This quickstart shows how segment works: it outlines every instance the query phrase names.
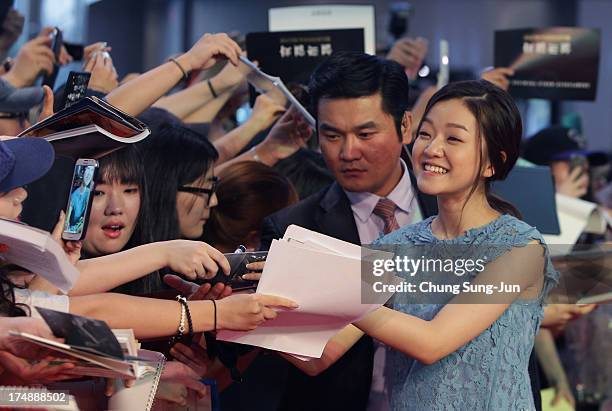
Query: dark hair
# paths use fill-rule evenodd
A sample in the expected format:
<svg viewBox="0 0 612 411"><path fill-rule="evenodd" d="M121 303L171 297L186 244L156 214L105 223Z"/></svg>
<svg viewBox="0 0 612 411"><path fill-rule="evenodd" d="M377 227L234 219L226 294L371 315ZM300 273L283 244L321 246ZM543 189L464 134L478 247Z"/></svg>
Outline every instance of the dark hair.
<svg viewBox="0 0 612 411"><path fill-rule="evenodd" d="M251 161L246 161L233 164L224 169L219 175L220 179L217 194L219 204L212 212L204 234L204 240L216 247L221 247L233 250L239 245L244 243L251 231L259 231L264 218L273 213L298 201L298 195L289 180L270 167L260 163Z"/></svg>
<svg viewBox="0 0 612 411"><path fill-rule="evenodd" d="M25 304L20 303L16 303L15 296L15 288L20 288L13 283L8 277L8 271L6 266L4 267L0 267L0 316L13 317L30 316L30 307Z"/></svg>
<svg viewBox="0 0 612 411"><path fill-rule="evenodd" d="M274 168L283 175L290 180L298 194L301 200L315 193L328 186L334 182L334 178L326 165L321 153L312 150L301 148L297 152L275 164Z"/></svg>
<svg viewBox="0 0 612 411"><path fill-rule="evenodd" d="M149 200L146 182L145 171L141 150L137 145L130 145L99 159L99 170L95 180L97 184L110 184L115 183L138 186L140 198L140 206L133 234L126 244L124 250L153 242L153 236L151 230L152 224L148 223L151 219L147 215L147 207L145 207ZM148 275L117 287L112 291L129 294L149 294L161 289L162 284L158 273L154 272Z"/></svg>
<svg viewBox="0 0 612 411"><path fill-rule="evenodd" d="M309 89L312 113L317 118L319 101L324 98L355 98L371 96L380 93L382 100L382 110L393 117L400 140L402 139L401 126L403 117L409 106L409 83L403 67L396 62L357 52L337 52L317 66L310 79Z"/></svg>
<svg viewBox="0 0 612 411"><path fill-rule="evenodd" d="M495 173L485 181L485 192L488 203L497 211L504 214L510 214L520 218L520 213L513 205L490 192L490 181L504 180L518 159L522 134L522 123L519 111L510 94L489 82L484 80L475 80L450 83L438 91L432 96L427 105L418 128L419 132L427 115L434 105L441 102L456 99L461 100L464 105L474 116L479 127L479 138L481 148L483 139L486 141L488 158ZM480 175L478 175L470 192L470 197L478 187ZM483 165L482 150L479 150L479 166L482 171Z"/></svg>
<svg viewBox="0 0 612 411"><path fill-rule="evenodd" d="M189 184L204 176L218 157L218 153L214 147L206 138L186 127L175 124L166 124L159 127L159 131L142 142L143 156L146 178L146 185L149 199L144 206L148 215L151 219L142 222L151 226L152 237L153 241L166 241L180 238L180 231L176 206L176 197L180 186Z"/></svg>

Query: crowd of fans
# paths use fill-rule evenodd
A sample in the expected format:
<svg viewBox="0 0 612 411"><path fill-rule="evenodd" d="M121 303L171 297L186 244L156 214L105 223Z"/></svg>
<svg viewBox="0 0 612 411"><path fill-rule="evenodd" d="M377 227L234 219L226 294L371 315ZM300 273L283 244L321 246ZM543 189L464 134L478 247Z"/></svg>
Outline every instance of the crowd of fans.
<svg viewBox="0 0 612 411"><path fill-rule="evenodd" d="M296 359L215 342L219 355L212 357L203 333L220 330L251 330L277 316L275 308L294 309L297 304L282 297L236 292L223 283L198 285L191 281L231 269L225 255L244 245L247 250L266 249L288 224L299 224L354 243L370 243L395 229L438 214L435 200L417 191L410 158L400 159L402 149L435 133L434 115L453 92L469 100L471 93L499 94L505 99L512 70L500 67L483 73L474 90L448 89L446 98L432 86L422 90L413 107L407 107L408 91L396 98L407 77L414 80L427 52L427 40L399 39L386 56L367 58L341 53L313 74L309 89L301 89L300 101L309 102L319 127L315 131L294 108L283 107L264 94L257 96L250 119L237 126L234 112L248 97L246 80L236 68L242 48L226 34L205 34L187 51L145 73L120 77L114 67L111 47L102 41L85 47L82 66L91 76L87 94L101 97L120 110L143 121L151 131L150 137L100 158L86 239L68 243L60 238L66 214L50 215L51 203L66 201L49 193L70 184L73 163L55 157L52 146L40 138L14 137L31 125L53 114L62 86L54 90L34 85L41 74L74 59L63 49L58 61L50 48L49 27L28 42L0 70L0 217L50 229L81 275L67 296L41 277L5 262L0 267L0 384L59 387L78 392L72 363L55 364L50 354L8 335L11 330L57 340L33 307L47 307L106 321L111 328L130 328L150 349L167 349L145 341L176 336L182 305L163 296L186 295L195 339L176 343L166 354L171 357L162 376L158 400L185 405L190 390L205 398L209 393L201 378L217 378L225 409L388 409L385 374L374 360L375 347L370 337L352 334L319 364L301 363ZM542 371L539 375L533 354L529 368L533 408L540 409L539 388L548 384L556 390L555 401L563 399L579 407L600 405L612 397L611 370L596 360L610 356L610 306L546 305L534 346ZM523 140L522 157L531 163L550 166L557 193L600 203L604 211L612 209L608 154L586 152L578 130L555 125ZM367 124L360 129L348 130L364 111L390 120L389 141L375 140L382 132ZM99 397L77 398L82 409L104 409L106 384L100 383ZM379 198L393 199L398 207L392 221L373 210ZM217 64L225 65L214 77L183 80L186 76ZM506 168L510 147L495 162L490 178ZM405 183L412 187L395 201L393 187ZM587 360L584 345L597 345L596 359ZM487 197L497 212L512 214L509 208ZM360 77L374 79L374 87L349 82ZM360 186L355 175L369 172L369 185ZM587 158L583 167L571 167L576 154ZM362 324L360 330L386 342L385 338ZM480 119L482 133L494 129L485 117ZM340 70L342 63L352 66L350 76ZM354 132L355 142L337 142ZM610 229L606 235L588 241L610 241ZM426 365L441 358L418 358ZM412 154L426 157L417 144ZM401 66L397 85L391 76ZM364 194L378 195L367 212L371 200ZM606 178L590 179L595 170ZM487 135L486 144L498 144Z"/></svg>

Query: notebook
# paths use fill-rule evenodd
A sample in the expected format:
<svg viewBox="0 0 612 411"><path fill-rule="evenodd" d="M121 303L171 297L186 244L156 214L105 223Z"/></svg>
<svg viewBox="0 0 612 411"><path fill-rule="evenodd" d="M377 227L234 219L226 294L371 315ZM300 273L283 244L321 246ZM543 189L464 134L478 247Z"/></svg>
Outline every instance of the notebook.
<svg viewBox="0 0 612 411"><path fill-rule="evenodd" d="M166 360L164 355L157 352L146 350L138 350L139 357L149 360L155 367L155 372L148 374L141 378L137 379L132 387L126 388L122 380L115 380L115 394L110 397L108 403L108 410L116 410L120 411L129 410L135 410L150 411L154 405L155 397L162 373L165 366Z"/></svg>
<svg viewBox="0 0 612 411"><path fill-rule="evenodd" d="M146 125L135 118L123 112L101 99L94 97L84 97L74 104L35 124L21 133L19 136L42 137L53 144L56 154L76 158L98 158L111 152L127 144L135 143L142 140L148 136L150 132Z"/></svg>

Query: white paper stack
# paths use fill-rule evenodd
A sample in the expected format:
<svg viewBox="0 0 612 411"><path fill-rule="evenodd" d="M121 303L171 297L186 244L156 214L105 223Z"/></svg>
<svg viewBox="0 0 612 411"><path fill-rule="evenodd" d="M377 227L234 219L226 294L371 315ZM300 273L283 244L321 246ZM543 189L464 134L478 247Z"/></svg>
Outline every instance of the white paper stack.
<svg viewBox="0 0 612 411"><path fill-rule="evenodd" d="M0 219L0 245L5 245L0 253L0 260L22 267L44 278L65 293L71 289L80 274L76 267L72 264L59 244L48 232L13 221Z"/></svg>
<svg viewBox="0 0 612 411"><path fill-rule="evenodd" d="M393 293L383 293L376 296L377 303L362 304L362 287L372 287L362 280L361 247L296 226L291 224L282 239L273 241L268 254L264 270L256 293L275 295L288 298L298 303L300 308L289 311L282 311L275 320L265 322L254 331L246 332L221 331L216 338L221 340L251 345L288 353L301 357L320 358L328 341L346 326L378 308L391 297Z"/></svg>

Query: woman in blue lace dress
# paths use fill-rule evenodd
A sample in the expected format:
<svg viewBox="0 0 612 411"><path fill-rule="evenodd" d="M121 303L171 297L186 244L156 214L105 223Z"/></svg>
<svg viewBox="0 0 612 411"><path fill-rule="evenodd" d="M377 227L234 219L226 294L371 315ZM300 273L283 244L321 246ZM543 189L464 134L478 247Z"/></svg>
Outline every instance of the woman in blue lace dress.
<svg viewBox="0 0 612 411"><path fill-rule="evenodd" d="M543 314L543 300L557 280L557 274L551 264L546 246L539 232L514 216L517 212L511 205L489 193L489 182L504 179L517 161L522 132L520 115L509 94L485 81L450 83L437 92L429 101L419 127L413 150L413 165L419 189L425 193L437 196L439 214L416 224L402 228L378 240L378 244L394 245L394 250L418 250L419 257L426 248L443 258L484 259L484 270L472 269L461 277L459 284L499 284L500 280L507 284L518 285L519 290L495 295L437 294L435 298L427 294L398 293L394 296L393 309L382 307L345 329L329 342L321 359L308 362L289 360L309 374L319 373L341 357L364 332L393 348L387 362L390 378L390 401L393 410L534 410L528 370L528 361ZM420 272L411 282L428 280Z"/></svg>

